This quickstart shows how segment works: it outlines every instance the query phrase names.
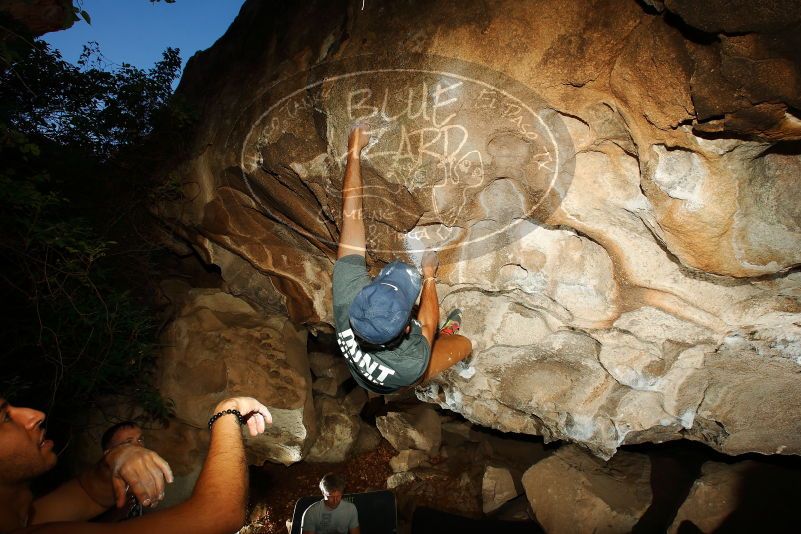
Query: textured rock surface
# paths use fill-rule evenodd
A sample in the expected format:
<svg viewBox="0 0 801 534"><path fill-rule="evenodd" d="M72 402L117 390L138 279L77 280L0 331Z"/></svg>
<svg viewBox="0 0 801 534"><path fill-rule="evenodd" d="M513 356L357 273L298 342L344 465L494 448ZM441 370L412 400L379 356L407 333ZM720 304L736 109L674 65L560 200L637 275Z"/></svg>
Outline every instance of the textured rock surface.
<svg viewBox="0 0 801 534"><path fill-rule="evenodd" d="M318 393L332 397L336 396L338 390L338 386L334 379L325 377L314 380L312 386L312 390L316 393Z"/></svg>
<svg viewBox="0 0 801 534"><path fill-rule="evenodd" d="M508 469L489 466L485 471L482 483L482 507L485 514L495 511L508 501L518 496L518 493L512 475Z"/></svg>
<svg viewBox="0 0 801 534"><path fill-rule="evenodd" d="M342 403L345 410L352 415L359 415L367 400L367 395L364 389L356 387L343 397Z"/></svg>
<svg viewBox="0 0 801 534"><path fill-rule="evenodd" d="M192 289L184 293L180 284L172 284L166 291L181 311L164 334L165 349L161 359L161 391L175 402L175 411L179 421L203 429L212 410L219 401L231 396L256 396L271 409L274 424L262 436L247 439L249 462L257 465L269 460L287 464L300 460L311 444L316 432L316 421L311 392L311 380L306 353L306 330L293 325L286 317L279 315L265 316L240 299L214 289ZM187 455L182 459L195 467L198 463L198 458Z"/></svg>
<svg viewBox="0 0 801 534"><path fill-rule="evenodd" d="M318 425L318 437L305 459L314 462L341 462L346 460L360 432L360 423L359 418L349 413L342 405L338 399L322 396L315 399Z"/></svg>
<svg viewBox="0 0 801 534"><path fill-rule="evenodd" d="M376 417L376 425L381 434L396 450L413 449L423 451L429 454L437 454L441 443L441 421L435 410L427 406L418 406L406 412L389 412L386 416Z"/></svg>
<svg viewBox="0 0 801 534"><path fill-rule="evenodd" d="M429 458L424 451L409 449L400 451L398 455L390 459L390 465L394 473L409 471L419 466Z"/></svg>
<svg viewBox="0 0 801 534"><path fill-rule="evenodd" d="M488 431L476 425L467 424L455 416L442 418L442 438L438 454L430 455L418 450L405 449L391 460L391 468L398 471L386 483L396 489L400 517L413 517L415 507L423 506L468 517L483 517L489 508L494 519L530 521L534 516L524 495L516 499L512 498L523 493L521 479L524 472L534 464L553 453L553 448L546 449L541 440L521 439Z"/></svg>
<svg viewBox="0 0 801 534"><path fill-rule="evenodd" d="M401 472L391 475L387 480L387 489L394 489L400 486L414 482L416 478L414 474L410 472Z"/></svg>
<svg viewBox="0 0 801 534"><path fill-rule="evenodd" d="M339 1L280 4L248 1L225 37L190 61L178 92L199 108L201 118L177 172L185 192L184 200L159 207L159 216L207 261L219 265L228 291L257 306L269 300L298 324L331 329L331 274L339 228L340 191L346 135L352 123L365 120L374 132L374 143L365 150L366 214L373 269L395 256L415 261L426 245L442 249L438 288L444 312L457 305L465 309L464 332L474 340L473 360L418 390L419 397L460 413L480 425L581 443L603 458L611 456L621 444L691 438L726 452L801 453L801 340L801 159L797 143L801 133L798 3L771 1L754 8L741 0L640 2L618 0L369 3Z"/></svg>
<svg viewBox="0 0 801 534"><path fill-rule="evenodd" d="M337 387L351 376L349 371L343 359L337 355L317 352L310 352L309 357L310 369L315 376L319 378L327 378Z"/></svg>
<svg viewBox="0 0 801 534"><path fill-rule="evenodd" d="M703 532L713 532L718 529L727 517L734 512L739 502L739 495L741 494L742 474L753 466L746 462L732 466L712 462L708 462L703 466L701 477L694 483L689 495L678 511L673 524L670 529L671 534L677 532L680 524L685 521L690 521Z"/></svg>
<svg viewBox="0 0 801 534"><path fill-rule="evenodd" d="M679 509L668 532L672 534L685 531L685 522L689 522L702 532L752 532L763 530L774 532L791 532L797 530L797 519L790 511L796 507L799 477L799 467L747 460L733 464L708 462L703 465L701 475L694 483L686 499Z"/></svg>
<svg viewBox="0 0 801 534"><path fill-rule="evenodd" d="M548 533L557 534L601 532L614 533L630 532L651 504L650 463L646 455L622 452L607 463L590 456L576 446L568 446L560 449L552 456L536 464L525 473L522 480L528 498L539 522Z"/></svg>
<svg viewBox="0 0 801 534"><path fill-rule="evenodd" d="M361 424L359 435L358 435L352 450L353 454L359 454L363 452L375 450L382 441L382 437L379 431L375 427L365 424Z"/></svg>

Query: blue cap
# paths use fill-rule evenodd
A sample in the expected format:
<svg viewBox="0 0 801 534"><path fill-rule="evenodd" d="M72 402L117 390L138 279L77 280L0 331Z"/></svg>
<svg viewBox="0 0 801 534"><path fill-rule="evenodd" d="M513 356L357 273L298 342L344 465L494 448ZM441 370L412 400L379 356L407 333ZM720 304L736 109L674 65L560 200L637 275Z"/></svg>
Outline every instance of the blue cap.
<svg viewBox="0 0 801 534"><path fill-rule="evenodd" d="M421 289L420 275L416 268L397 260L384 267L371 283L363 288L356 296L349 309L350 324L355 334L367 342L380 345L387 343L400 335L408 323L410 315Z"/></svg>

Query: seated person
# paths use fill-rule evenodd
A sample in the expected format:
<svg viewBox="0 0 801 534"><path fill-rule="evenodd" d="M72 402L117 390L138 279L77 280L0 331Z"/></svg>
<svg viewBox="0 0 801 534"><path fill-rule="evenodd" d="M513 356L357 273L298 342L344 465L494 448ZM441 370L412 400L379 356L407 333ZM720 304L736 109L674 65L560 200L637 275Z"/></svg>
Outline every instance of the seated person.
<svg viewBox="0 0 801 534"><path fill-rule="evenodd" d="M135 421L123 421L114 425L105 431L101 438L101 446L105 454L111 449L121 444L126 443L143 447L145 446L145 442L142 429Z"/></svg>
<svg viewBox="0 0 801 534"><path fill-rule="evenodd" d="M319 486L323 496L323 500L314 503L304 512L301 523L301 533L306 534L360 534L357 510L353 503L342 500L345 484L344 479L336 474L328 473L321 480Z"/></svg>
<svg viewBox="0 0 801 534"><path fill-rule="evenodd" d="M145 447L145 442L142 429L136 422L128 420L117 423L106 430L101 437L101 447L105 455L112 449L123 444L130 444L136 446ZM111 510L99 518L100 521L107 522L115 522L143 515L144 508L136 499L134 495L128 492L128 501L124 508Z"/></svg>
<svg viewBox="0 0 801 534"><path fill-rule="evenodd" d="M119 508L125 504L128 489L145 506L153 506L163 499L165 484L174 481L168 463L152 451L126 442L110 449L93 469L66 483L47 495L34 499L29 487L33 479L53 468L57 461L53 442L45 438L44 413L28 408L13 406L0 397L0 534L40 533L45 534L115 534L191 532L195 534L218 534L236 532L244 524L247 492L247 468L241 426L246 424L252 437L262 433L272 417L266 407L252 398L238 397L225 400L218 404L209 422L211 435L209 451L191 497L182 504L124 522L111 524L85 522L116 504Z"/></svg>

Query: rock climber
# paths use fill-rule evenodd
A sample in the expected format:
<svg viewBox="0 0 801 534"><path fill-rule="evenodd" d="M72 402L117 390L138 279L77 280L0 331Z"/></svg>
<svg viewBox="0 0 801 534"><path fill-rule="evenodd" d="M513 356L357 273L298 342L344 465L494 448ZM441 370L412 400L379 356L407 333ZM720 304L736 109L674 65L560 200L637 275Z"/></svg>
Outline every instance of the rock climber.
<svg viewBox="0 0 801 534"><path fill-rule="evenodd" d="M417 268L400 261L394 261L384 267L374 279L369 276L366 266L366 235L362 209L363 187L361 172L361 152L371 138L364 126L356 126L349 135L347 159L342 190L342 227L333 277L333 301L337 340L353 377L360 386L379 394L388 394L429 379L467 357L473 348L470 340L458 333L461 326L461 312L457 309L450 313L442 329L438 331L439 307L435 282L439 259L434 251L426 251L421 260L422 280ZM412 318L412 311L419 294L420 300L418 314Z"/></svg>

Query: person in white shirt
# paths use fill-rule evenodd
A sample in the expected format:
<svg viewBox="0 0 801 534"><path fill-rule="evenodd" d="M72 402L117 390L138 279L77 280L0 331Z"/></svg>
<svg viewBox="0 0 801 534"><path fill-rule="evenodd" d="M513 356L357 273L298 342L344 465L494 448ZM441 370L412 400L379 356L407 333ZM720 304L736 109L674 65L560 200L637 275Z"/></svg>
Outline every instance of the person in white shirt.
<svg viewBox="0 0 801 534"><path fill-rule="evenodd" d="M304 512L301 522L301 533L306 534L360 534L357 509L353 503L342 500L345 484L344 478L332 473L328 473L321 480L319 486L323 496L323 500L314 503Z"/></svg>

